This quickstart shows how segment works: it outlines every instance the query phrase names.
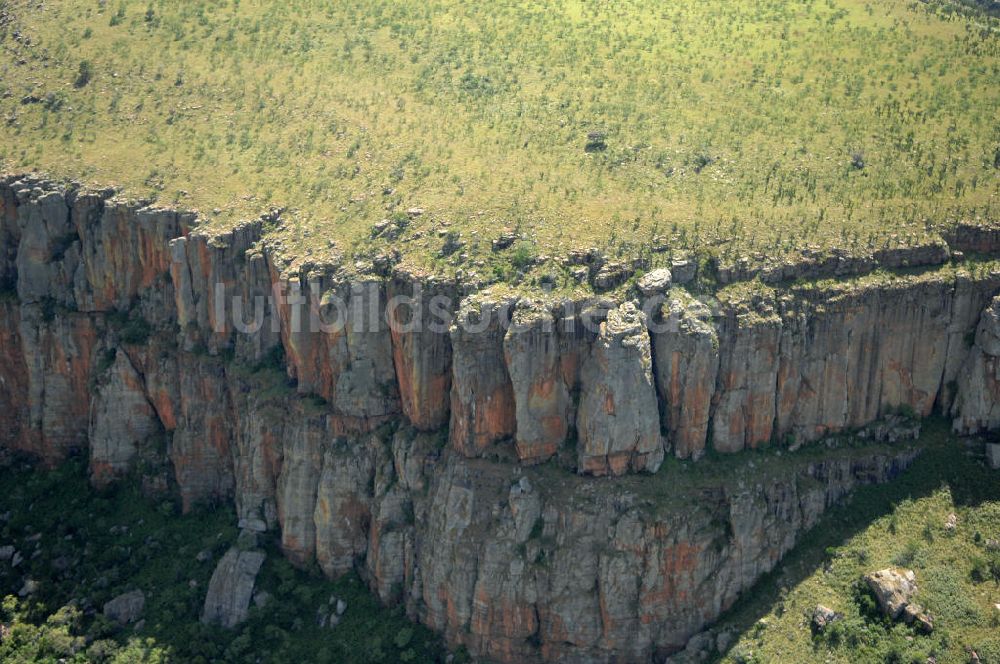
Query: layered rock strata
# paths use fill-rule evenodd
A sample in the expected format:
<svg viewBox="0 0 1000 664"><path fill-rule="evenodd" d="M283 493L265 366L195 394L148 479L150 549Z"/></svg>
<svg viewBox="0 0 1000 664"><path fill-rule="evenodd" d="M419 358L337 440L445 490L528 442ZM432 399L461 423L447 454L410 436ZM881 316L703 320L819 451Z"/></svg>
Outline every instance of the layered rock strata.
<svg viewBox="0 0 1000 664"><path fill-rule="evenodd" d="M753 471L737 481L691 485L658 469L667 453L689 460L777 443L796 446L903 411L919 416L952 411L957 429L969 432L997 426L996 303L1000 272L983 260L911 274L807 285L734 284L713 295L696 295L666 279L613 297L529 300L484 292L458 300L457 284L413 271L358 277L335 265L284 266L261 240L273 215L215 235L197 227L195 216L22 177L0 179L0 419L4 446L33 453L53 465L73 452L89 455L94 483L104 484L134 470L154 474L147 486L176 489L186 510L202 502L233 500L243 528L275 534L289 559L336 576L356 568L384 602L403 602L411 615L482 655L505 661L649 661L678 648L777 562L827 507L858 483L892 478L911 457L906 450L822 456L775 475ZM977 246L991 242L988 234L964 240ZM581 475L619 475L601 482Z"/></svg>

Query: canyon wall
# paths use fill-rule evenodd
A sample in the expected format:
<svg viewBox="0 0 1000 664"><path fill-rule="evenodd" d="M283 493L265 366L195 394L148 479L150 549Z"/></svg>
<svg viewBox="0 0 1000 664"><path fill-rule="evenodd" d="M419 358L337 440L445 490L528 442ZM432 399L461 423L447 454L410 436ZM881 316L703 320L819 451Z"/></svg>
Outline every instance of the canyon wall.
<svg viewBox="0 0 1000 664"><path fill-rule="evenodd" d="M122 200L110 192L61 187L30 177L5 177L0 189L0 443L55 464L70 454L87 454L95 485L138 471L151 491L177 491L186 510L205 502L234 501L242 528L275 534L289 559L335 576L356 568L383 601L404 603L410 615L476 653L502 661L654 661L677 649L777 562L822 512L858 484L888 480L914 455L909 448L838 451L806 448L810 455L770 473L732 457L726 478L687 480L668 456L694 460L772 445L796 449L834 433L853 431L896 412L953 415L956 429L967 434L1000 425L999 265L988 258L1000 249L1000 235L966 230L951 248L983 255L970 260L822 282L738 282L710 294L671 285L669 275L605 297L512 297L488 290L459 297L463 285L413 270L376 270L364 275L320 262L286 268L262 239L273 215L215 234L199 227L195 215Z"/></svg>

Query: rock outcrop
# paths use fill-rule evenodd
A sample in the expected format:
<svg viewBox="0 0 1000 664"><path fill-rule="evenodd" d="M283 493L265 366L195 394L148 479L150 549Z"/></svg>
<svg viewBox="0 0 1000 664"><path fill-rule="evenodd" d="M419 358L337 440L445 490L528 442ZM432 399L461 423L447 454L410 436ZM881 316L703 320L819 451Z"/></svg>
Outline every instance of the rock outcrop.
<svg viewBox="0 0 1000 664"><path fill-rule="evenodd" d="M955 430L964 433L1000 429L1000 296L993 299L983 312L976 330L971 349L960 377L954 409L956 415Z"/></svg>
<svg viewBox="0 0 1000 664"><path fill-rule="evenodd" d="M678 289L658 313L657 328L653 336L654 363L662 413L662 426L677 458L699 458L705 453L711 409L719 368L719 342L708 307Z"/></svg>
<svg viewBox="0 0 1000 664"><path fill-rule="evenodd" d="M451 329L451 341L453 352L450 440L456 450L468 456L477 456L494 443L509 437L515 433L515 398L504 361L503 341L512 302L495 302L490 300L468 299L463 304Z"/></svg>
<svg viewBox="0 0 1000 664"><path fill-rule="evenodd" d="M581 370L581 395L576 425L578 437L578 469L582 472L598 475L619 475L629 471L656 472L665 455L659 433L659 416L652 372L652 358L645 316L630 303L609 312L591 351Z"/></svg>
<svg viewBox="0 0 1000 664"><path fill-rule="evenodd" d="M913 597L917 590L914 573L910 570L884 569L864 576L864 581L875 596L880 609L891 619L897 619Z"/></svg>
<svg viewBox="0 0 1000 664"><path fill-rule="evenodd" d="M160 422L146 397L143 381L122 349L111 351L113 359L105 377L93 400L89 434L91 479L97 485L101 487L129 470L140 446L160 430Z"/></svg>
<svg viewBox="0 0 1000 664"><path fill-rule="evenodd" d="M237 626L247 619L256 577L265 559L265 554L260 551L244 551L234 546L223 556L211 577L201 619L205 624L216 624L229 628Z"/></svg>
<svg viewBox="0 0 1000 664"><path fill-rule="evenodd" d="M215 234L197 228L194 216L23 177L0 178L0 423L3 447L35 454L53 465L75 452L86 453L96 485L155 467L158 490L175 487L187 511L197 503L233 500L244 531L274 533L288 559L334 577L356 569L382 601L402 604L407 613L481 656L503 661L655 661L680 648L774 565L827 508L860 483L891 480L913 457L905 436L868 426L899 411L914 417L949 411L962 433L1000 427L997 367L1000 265L983 258L907 274L785 286L739 283L706 295L683 289L706 267L691 259L675 259L672 274L655 270L644 276L636 302L599 296L530 301L484 292L457 299L457 284L391 266L360 276L334 263L290 266L276 259L263 234L274 215ZM715 480L641 475L656 472L667 452L704 464L706 452L729 453L776 444L796 449L830 434L859 429L893 448L801 450ZM219 564L205 608L205 620L233 625L247 614L260 554L234 549ZM582 259L587 275L626 278L639 266L613 265L589 253ZM937 265L946 254L930 250L876 260ZM968 246L988 246L992 236L964 233Z"/></svg>
<svg viewBox="0 0 1000 664"><path fill-rule="evenodd" d="M140 590L134 590L114 597L103 605L103 616L121 626L137 622L141 617L145 607L145 594Z"/></svg>
<svg viewBox="0 0 1000 664"><path fill-rule="evenodd" d="M892 620L901 620L907 624L913 625L925 632L933 631L933 618L924 611L923 607L913 601L914 596L917 592L916 576L912 570L900 570L888 568L865 575L864 581L876 598L879 608L885 616Z"/></svg>
<svg viewBox="0 0 1000 664"><path fill-rule="evenodd" d="M566 440L573 426L572 392L578 388L572 349L568 346L573 343L573 328L567 331L566 320L557 321L553 313L543 306L522 305L514 313L511 325L504 339L504 356L515 399L516 431L516 446L519 460L526 463L545 461L554 456Z"/></svg>

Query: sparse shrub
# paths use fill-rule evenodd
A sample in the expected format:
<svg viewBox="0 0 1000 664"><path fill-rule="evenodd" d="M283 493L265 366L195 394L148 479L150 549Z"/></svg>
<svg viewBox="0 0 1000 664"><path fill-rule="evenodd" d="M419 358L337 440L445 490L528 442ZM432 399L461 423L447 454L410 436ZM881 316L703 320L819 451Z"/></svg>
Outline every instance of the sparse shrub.
<svg viewBox="0 0 1000 664"><path fill-rule="evenodd" d="M73 85L78 88L82 88L88 84L92 78L93 74L93 66L89 60L81 60L79 64L76 78Z"/></svg>
<svg viewBox="0 0 1000 664"><path fill-rule="evenodd" d="M885 619L878 605L877 599L868 586L863 581L859 580L854 585L852 591L852 598L862 618L867 622L884 623Z"/></svg>
<svg viewBox="0 0 1000 664"><path fill-rule="evenodd" d="M704 168L712 164L716 160L706 151L703 150L698 152L693 156L692 161L693 168L695 173L700 174Z"/></svg>
<svg viewBox="0 0 1000 664"><path fill-rule="evenodd" d="M524 270L533 265L537 257L537 249L533 244L527 241L522 241L515 246L510 258L512 266L519 270Z"/></svg>
<svg viewBox="0 0 1000 664"><path fill-rule="evenodd" d="M592 131L587 134L587 141L585 145L585 151L589 153L603 151L607 149L606 138L607 140L607 134L603 131Z"/></svg>
<svg viewBox="0 0 1000 664"><path fill-rule="evenodd" d="M409 627L404 627L398 631L394 639L394 643L396 647L402 649L407 647L412 640L414 633L413 629Z"/></svg>
<svg viewBox="0 0 1000 664"><path fill-rule="evenodd" d="M124 4L120 4L116 12L112 16L108 24L113 27L118 25L122 23L126 16L126 10Z"/></svg>
<svg viewBox="0 0 1000 664"><path fill-rule="evenodd" d="M286 367L285 351L283 345L278 343L267 351L254 366L253 369L256 372L267 370L284 372Z"/></svg>
<svg viewBox="0 0 1000 664"><path fill-rule="evenodd" d="M916 541L908 541L903 550L896 555L893 559L893 563L898 566L905 567L911 567L918 559L921 553L921 547Z"/></svg>
<svg viewBox="0 0 1000 664"><path fill-rule="evenodd" d="M137 315L129 316L129 318L125 325L121 328L120 333L122 342L129 344L144 344L148 339L152 332L152 327L145 319Z"/></svg>
<svg viewBox="0 0 1000 664"><path fill-rule="evenodd" d="M540 539L544 531L545 521L540 515L536 520L529 535L529 539Z"/></svg>

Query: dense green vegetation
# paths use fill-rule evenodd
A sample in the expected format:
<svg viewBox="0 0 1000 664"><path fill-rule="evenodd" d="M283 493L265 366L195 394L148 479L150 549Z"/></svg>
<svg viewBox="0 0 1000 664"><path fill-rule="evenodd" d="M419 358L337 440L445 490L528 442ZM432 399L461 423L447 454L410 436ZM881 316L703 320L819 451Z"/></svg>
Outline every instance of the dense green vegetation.
<svg viewBox="0 0 1000 664"><path fill-rule="evenodd" d="M358 577L348 577L333 583L294 568L272 547L256 584L273 598L262 607L253 608L247 624L233 631L205 626L198 621L209 579L220 556L236 541L235 516L229 508L204 507L192 514L179 515L172 500L145 498L137 485L127 484L98 495L88 486L82 462L70 462L55 471L45 472L21 461L0 468L0 546L13 544L24 560L16 567L0 561L0 660L6 663L31 662L233 662L439 662L446 655L438 639L426 629L408 622L399 609L381 609ZM117 594L136 589L145 592L146 605L141 626L119 628L101 615L102 605ZM336 628L317 626L317 611L328 606L332 595L347 601L347 609ZM39 583L36 592L22 597L18 595L29 578Z"/></svg>
<svg viewBox="0 0 1000 664"><path fill-rule="evenodd" d="M220 227L274 203L291 207L282 231L289 256L314 259L366 247L374 223L415 206L425 209L396 241L414 261L432 262L446 239L432 232L446 224L468 244L448 261L475 261L503 225L518 229L546 256L591 243L622 255L642 253L660 235L674 248L714 245L779 254L808 243L859 249L919 241L959 219L997 220L1000 182L1000 34L992 2L832 0L555 2L426 0L294 1L0 0L0 160L7 169L37 168L58 175L123 185L128 192L199 208Z"/></svg>
<svg viewBox="0 0 1000 664"><path fill-rule="evenodd" d="M801 662L926 664L933 656L939 664L970 662L969 648L976 652L983 664L1000 662L1000 611L994 605L1000 601L1000 483L997 472L989 470L982 461L982 444L967 444L949 434L941 422L920 438L927 450L902 477L887 485L867 487L857 491L848 503L831 511L770 576L745 597L715 629L735 631L739 636L720 660L729 663ZM933 614L935 629L928 635L908 626L887 622L874 608L874 599L859 582L864 574L893 565L915 570L919 590L915 599ZM810 628L811 614L819 603L845 615L842 621L816 636ZM955 529L946 526L950 514L957 516Z"/></svg>

